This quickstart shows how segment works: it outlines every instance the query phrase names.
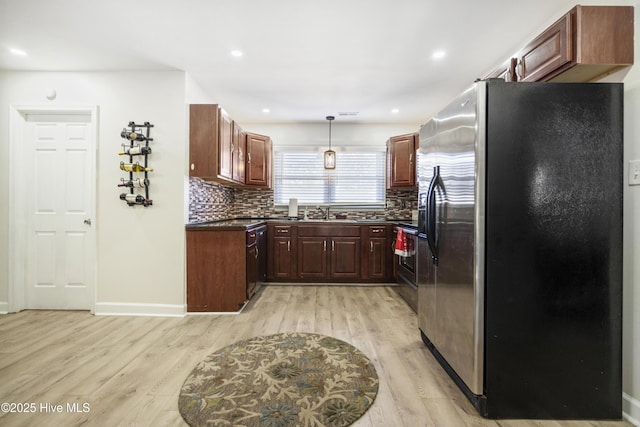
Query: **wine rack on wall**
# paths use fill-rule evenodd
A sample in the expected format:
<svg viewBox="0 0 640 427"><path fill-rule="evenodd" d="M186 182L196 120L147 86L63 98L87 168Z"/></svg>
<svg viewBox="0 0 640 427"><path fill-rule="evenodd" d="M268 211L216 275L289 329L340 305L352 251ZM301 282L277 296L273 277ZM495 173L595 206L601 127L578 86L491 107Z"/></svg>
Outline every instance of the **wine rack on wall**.
<svg viewBox="0 0 640 427"><path fill-rule="evenodd" d="M151 206L153 203L149 196L149 188L150 182L148 177L148 173L154 170L148 166L148 156L152 153L148 143L154 140L150 136L150 131L153 125L148 122L144 122L144 124L137 124L132 121L121 131L121 137L128 141L122 144L122 149L118 155L129 157L129 162L120 161L120 169L128 173L128 179L122 177L118 187L128 188L129 191L120 194L120 199L126 202L130 206L141 205L145 207Z"/></svg>

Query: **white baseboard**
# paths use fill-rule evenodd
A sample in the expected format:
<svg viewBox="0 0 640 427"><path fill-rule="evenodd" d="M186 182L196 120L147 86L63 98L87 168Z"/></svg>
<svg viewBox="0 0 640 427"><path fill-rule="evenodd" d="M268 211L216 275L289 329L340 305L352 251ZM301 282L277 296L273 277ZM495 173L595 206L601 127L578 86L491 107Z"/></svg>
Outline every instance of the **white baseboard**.
<svg viewBox="0 0 640 427"><path fill-rule="evenodd" d="M623 418L636 426L640 426L640 401L625 393L623 393Z"/></svg>
<svg viewBox="0 0 640 427"><path fill-rule="evenodd" d="M9 312L9 306L8 302L0 301L0 314L8 314Z"/></svg>
<svg viewBox="0 0 640 427"><path fill-rule="evenodd" d="M155 304L133 303L112 303L104 302L95 304L95 316L146 316L169 317L184 317L186 313L186 305Z"/></svg>

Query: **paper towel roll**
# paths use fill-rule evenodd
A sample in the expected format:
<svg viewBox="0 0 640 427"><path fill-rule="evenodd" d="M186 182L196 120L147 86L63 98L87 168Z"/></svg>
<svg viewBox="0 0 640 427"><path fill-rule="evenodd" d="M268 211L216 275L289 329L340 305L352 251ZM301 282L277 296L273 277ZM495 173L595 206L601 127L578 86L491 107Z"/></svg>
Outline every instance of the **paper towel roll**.
<svg viewBox="0 0 640 427"><path fill-rule="evenodd" d="M290 198L289 201L289 207L288 216L291 217L297 217L298 215L298 202L297 198Z"/></svg>

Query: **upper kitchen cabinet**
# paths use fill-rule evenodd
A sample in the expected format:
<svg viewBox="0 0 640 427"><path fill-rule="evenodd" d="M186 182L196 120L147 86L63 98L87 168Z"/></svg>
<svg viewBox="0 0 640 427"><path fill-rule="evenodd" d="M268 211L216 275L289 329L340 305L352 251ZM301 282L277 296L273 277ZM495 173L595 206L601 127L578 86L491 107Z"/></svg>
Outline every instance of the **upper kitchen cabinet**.
<svg viewBox="0 0 640 427"><path fill-rule="evenodd" d="M223 109L218 104L191 104L190 109L189 146L190 176L198 177L209 180L220 181L229 181L233 179L232 171L233 155L233 122Z"/></svg>
<svg viewBox="0 0 640 427"><path fill-rule="evenodd" d="M246 178L245 183L252 186L271 187L271 169L272 147L271 139L267 136L251 133L246 133Z"/></svg>
<svg viewBox="0 0 640 427"><path fill-rule="evenodd" d="M236 121L235 123L218 104L191 104L190 109L189 153L190 165L190 171L188 175L232 185L244 185L270 187L271 183L271 139L267 136L244 132Z"/></svg>
<svg viewBox="0 0 640 427"><path fill-rule="evenodd" d="M233 153L234 149L233 140L233 121L226 113L223 109L219 109L220 115L220 123L218 143L218 152L219 156L218 171L218 177L227 180L233 180L233 162L234 158Z"/></svg>
<svg viewBox="0 0 640 427"><path fill-rule="evenodd" d="M486 77L498 77L510 81L546 81L577 82L593 81L633 64L634 60L633 42L634 38L634 15L632 6L576 6L522 49L511 59ZM515 70L510 66L515 60Z"/></svg>
<svg viewBox="0 0 640 427"><path fill-rule="evenodd" d="M245 183L246 160L247 156L246 141L246 134L234 120L232 127L231 150L231 171L232 181L239 183Z"/></svg>
<svg viewBox="0 0 640 427"><path fill-rule="evenodd" d="M190 117L189 140L189 160L190 166L189 175L206 179L218 179L218 174L219 155L218 152L218 143L220 138L221 120L222 111L220 107L216 105L190 105L189 111Z"/></svg>
<svg viewBox="0 0 640 427"><path fill-rule="evenodd" d="M416 149L418 145L418 133L407 134L391 137L387 142L387 188L408 187L416 186L416 166L415 162L416 154Z"/></svg>

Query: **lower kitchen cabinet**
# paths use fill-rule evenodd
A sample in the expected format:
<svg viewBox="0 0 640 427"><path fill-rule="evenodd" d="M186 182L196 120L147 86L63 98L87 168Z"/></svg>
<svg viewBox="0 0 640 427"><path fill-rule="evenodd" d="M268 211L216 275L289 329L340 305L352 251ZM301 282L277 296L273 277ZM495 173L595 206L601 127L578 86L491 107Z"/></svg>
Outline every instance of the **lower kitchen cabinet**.
<svg viewBox="0 0 640 427"><path fill-rule="evenodd" d="M331 237L331 278L336 279L356 279L360 277L361 261L361 250L360 237Z"/></svg>
<svg viewBox="0 0 640 427"><path fill-rule="evenodd" d="M394 275L392 263L393 259L393 250L389 249L391 245L396 242L390 240L391 234L391 226L379 225L363 227L363 235L367 236L363 250L363 254L365 254L366 264L362 274L368 279L393 280Z"/></svg>
<svg viewBox="0 0 640 427"><path fill-rule="evenodd" d="M299 237L297 246L298 252L298 257L297 259L299 278L311 278L324 279L328 278L327 247L327 237L308 237Z"/></svg>
<svg viewBox="0 0 640 427"><path fill-rule="evenodd" d="M299 277L304 279L308 278L325 279L356 279L360 277L360 237L298 237L298 265Z"/></svg>
<svg viewBox="0 0 640 427"><path fill-rule="evenodd" d="M269 223L268 228L269 241L268 252L268 281L299 281L304 283L341 282L393 282L392 252L390 249L391 225L357 225L353 223L340 224L333 221L331 224L324 223L297 223L289 225L285 223Z"/></svg>
<svg viewBox="0 0 640 427"><path fill-rule="evenodd" d="M309 278L320 279L358 279L360 275L360 227L345 225L298 225L298 248L298 273L300 278L305 279Z"/></svg>
<svg viewBox="0 0 640 427"><path fill-rule="evenodd" d="M284 225L279 225L267 224L268 243L267 256L267 280L271 281L286 280L294 279L297 275L296 273L295 240L295 227Z"/></svg>
<svg viewBox="0 0 640 427"><path fill-rule="evenodd" d="M212 227L186 231L187 265L187 312L235 312L241 308L264 280L266 258L260 245L265 246L265 235L266 227L248 229L226 229Z"/></svg>

